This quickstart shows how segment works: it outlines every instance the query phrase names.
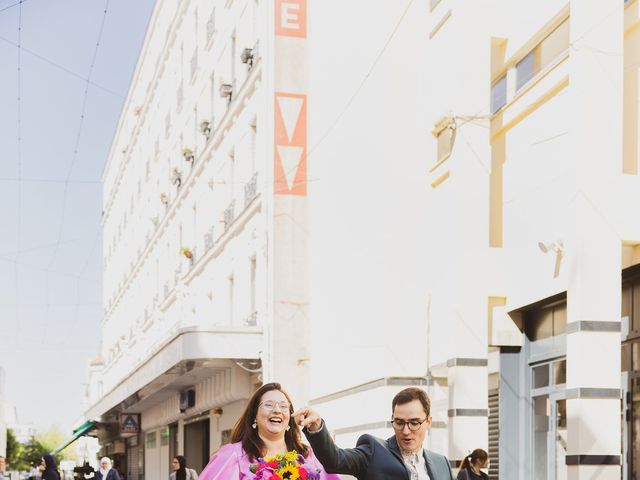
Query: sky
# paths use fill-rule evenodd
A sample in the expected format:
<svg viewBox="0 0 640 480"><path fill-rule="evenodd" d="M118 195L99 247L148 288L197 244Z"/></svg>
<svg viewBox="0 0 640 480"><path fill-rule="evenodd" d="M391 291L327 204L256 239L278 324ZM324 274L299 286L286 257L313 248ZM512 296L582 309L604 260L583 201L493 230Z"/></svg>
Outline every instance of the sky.
<svg viewBox="0 0 640 480"><path fill-rule="evenodd" d="M102 195L101 176L155 0L0 0L0 223L0 365L5 371L4 400L16 406L19 423L30 423L43 430L55 425L69 434L82 413L82 401L88 361L100 354L102 306L102 244L101 227Z"/></svg>

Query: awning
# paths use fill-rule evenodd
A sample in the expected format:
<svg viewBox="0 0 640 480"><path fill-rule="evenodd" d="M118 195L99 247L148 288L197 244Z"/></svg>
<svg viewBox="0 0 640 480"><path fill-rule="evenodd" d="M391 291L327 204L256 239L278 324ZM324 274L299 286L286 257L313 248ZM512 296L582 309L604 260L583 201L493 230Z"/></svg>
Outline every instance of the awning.
<svg viewBox="0 0 640 480"><path fill-rule="evenodd" d="M86 435L90 431L96 427L97 422L93 421L86 421L79 427L74 430L72 437L52 450L50 454L54 455L61 451L80 437Z"/></svg>
<svg viewBox="0 0 640 480"><path fill-rule="evenodd" d="M85 412L85 417L98 419L108 413L138 413L189 386L223 372L235 372L233 360L259 359L261 351L264 347L262 328L254 326L217 326L207 327L190 326L180 329L154 351L137 367ZM223 389L219 393L224 397L219 400L223 404L249 397L245 392L230 392ZM238 385L229 378L220 385ZM185 376L186 371L191 375ZM192 369L194 365L199 368Z"/></svg>

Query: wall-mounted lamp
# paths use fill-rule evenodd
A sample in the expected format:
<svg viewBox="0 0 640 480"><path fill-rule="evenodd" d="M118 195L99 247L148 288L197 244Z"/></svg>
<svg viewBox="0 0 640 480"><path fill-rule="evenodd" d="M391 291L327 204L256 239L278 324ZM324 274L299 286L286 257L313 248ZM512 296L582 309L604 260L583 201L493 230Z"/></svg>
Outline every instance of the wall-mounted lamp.
<svg viewBox="0 0 640 480"><path fill-rule="evenodd" d="M220 407L216 407L211 410L211 414L216 417L220 417L223 413L223 409Z"/></svg>
<svg viewBox="0 0 640 480"><path fill-rule="evenodd" d="M241 61L243 64L247 64L250 69L253 63L253 49L251 48L244 48L240 56Z"/></svg>
<svg viewBox="0 0 640 480"><path fill-rule="evenodd" d="M553 252L556 254L555 266L554 271L554 278L558 277L560 272L560 267L562 259L564 255L564 246L562 240L557 240L546 244L542 242L538 242L538 246L540 250L544 253Z"/></svg>
<svg viewBox="0 0 640 480"><path fill-rule="evenodd" d="M230 84L225 83L220 85L219 91L220 97L228 97L228 98L230 102L231 98L233 91L233 86Z"/></svg>

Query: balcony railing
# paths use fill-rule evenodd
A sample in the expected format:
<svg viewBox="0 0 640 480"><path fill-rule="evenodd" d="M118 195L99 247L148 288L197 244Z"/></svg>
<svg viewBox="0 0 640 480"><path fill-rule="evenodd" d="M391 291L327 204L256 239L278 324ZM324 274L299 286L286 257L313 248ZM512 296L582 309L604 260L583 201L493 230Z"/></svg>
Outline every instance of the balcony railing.
<svg viewBox="0 0 640 480"><path fill-rule="evenodd" d="M204 238L204 242L205 250L207 250L213 246L214 240L214 230L212 226L206 234L205 232Z"/></svg>
<svg viewBox="0 0 640 480"><path fill-rule="evenodd" d="M231 201L229 205L225 210L223 216L223 220L225 228L225 230L230 226L234 219L234 206L235 202Z"/></svg>
<svg viewBox="0 0 640 480"><path fill-rule="evenodd" d="M257 171L252 177L250 181L244 186L244 197L245 207L249 205L254 198L256 197L257 193Z"/></svg>

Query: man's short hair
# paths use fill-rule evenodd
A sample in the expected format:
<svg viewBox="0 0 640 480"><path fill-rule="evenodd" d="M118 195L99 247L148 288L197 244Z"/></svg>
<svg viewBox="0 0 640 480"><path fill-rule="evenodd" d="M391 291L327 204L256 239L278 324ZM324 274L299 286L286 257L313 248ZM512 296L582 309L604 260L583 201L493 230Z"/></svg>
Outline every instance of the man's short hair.
<svg viewBox="0 0 640 480"><path fill-rule="evenodd" d="M425 412L428 418L430 415L430 400L428 394L423 389L415 387L409 387L397 393L394 397L392 401L392 413L395 409L396 405L403 405L410 402L414 400L419 400L422 405Z"/></svg>

